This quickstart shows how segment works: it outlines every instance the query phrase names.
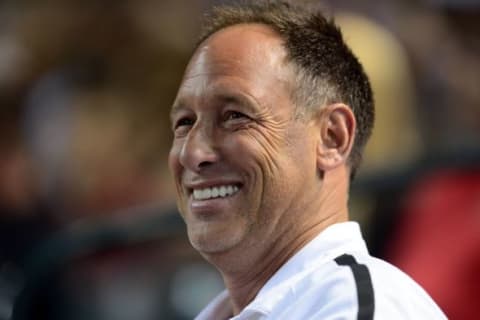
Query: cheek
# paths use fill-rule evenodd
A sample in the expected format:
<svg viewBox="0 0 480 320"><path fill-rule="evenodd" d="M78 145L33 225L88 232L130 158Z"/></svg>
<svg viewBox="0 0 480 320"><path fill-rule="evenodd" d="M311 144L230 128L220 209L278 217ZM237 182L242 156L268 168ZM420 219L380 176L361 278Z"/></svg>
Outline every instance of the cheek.
<svg viewBox="0 0 480 320"><path fill-rule="evenodd" d="M265 130L257 129L257 130L248 132L245 139L252 156L258 164L263 172L263 174L268 176L277 173L281 166L280 164L282 153L284 146L284 137L280 130Z"/></svg>
<svg viewBox="0 0 480 320"><path fill-rule="evenodd" d="M181 169L181 165L179 161L180 152L181 148L178 144L173 144L171 149L169 153L168 160L169 169L175 180L178 180Z"/></svg>

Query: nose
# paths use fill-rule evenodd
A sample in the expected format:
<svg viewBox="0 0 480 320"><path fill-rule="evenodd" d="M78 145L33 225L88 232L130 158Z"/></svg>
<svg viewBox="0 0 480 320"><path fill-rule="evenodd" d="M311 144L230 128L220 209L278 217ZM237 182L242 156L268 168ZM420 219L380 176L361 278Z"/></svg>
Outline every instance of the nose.
<svg viewBox="0 0 480 320"><path fill-rule="evenodd" d="M191 129L181 148L179 158L180 163L186 168L195 172L201 171L218 161L218 153L214 146L214 135L212 131L202 127L195 127Z"/></svg>

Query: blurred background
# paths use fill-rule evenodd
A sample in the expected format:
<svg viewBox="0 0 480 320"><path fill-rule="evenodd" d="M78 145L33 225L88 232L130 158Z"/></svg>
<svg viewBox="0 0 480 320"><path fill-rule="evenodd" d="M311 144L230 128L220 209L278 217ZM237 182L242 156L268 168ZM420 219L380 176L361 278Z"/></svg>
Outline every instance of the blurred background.
<svg viewBox="0 0 480 320"><path fill-rule="evenodd" d="M191 248L175 208L174 191L166 160L171 137L168 113L199 30L202 14L213 5L229 1L145 0L59 0L41 1L1 0L0 5L0 319L101 319L110 320L191 319L223 286L218 273ZM361 222L371 252L396 264L423 285L451 319L475 319L480 280L480 0L415 0L361 1L331 0L318 4L344 29L345 37L366 68L372 81L377 105L377 124L360 173L352 186L351 207L353 219Z"/></svg>

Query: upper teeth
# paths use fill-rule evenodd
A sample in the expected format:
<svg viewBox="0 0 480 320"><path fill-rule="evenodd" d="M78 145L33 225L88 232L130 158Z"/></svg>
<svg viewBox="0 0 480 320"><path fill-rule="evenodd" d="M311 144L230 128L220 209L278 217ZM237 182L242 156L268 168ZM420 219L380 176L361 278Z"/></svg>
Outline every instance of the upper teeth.
<svg viewBox="0 0 480 320"><path fill-rule="evenodd" d="M237 186L233 185L229 185L227 186L223 186L215 187L200 189L194 189L193 194L193 198L196 200L205 200L213 198L230 196L236 193L239 189Z"/></svg>

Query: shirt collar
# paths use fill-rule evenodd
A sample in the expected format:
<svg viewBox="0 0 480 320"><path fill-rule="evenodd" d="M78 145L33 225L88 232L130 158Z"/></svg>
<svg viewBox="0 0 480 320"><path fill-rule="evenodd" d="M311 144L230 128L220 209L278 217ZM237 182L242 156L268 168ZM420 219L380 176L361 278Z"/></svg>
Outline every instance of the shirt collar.
<svg viewBox="0 0 480 320"><path fill-rule="evenodd" d="M195 316L195 320L202 320L217 319L221 320L230 319L232 316L232 310L231 305L229 299L228 291L224 290L202 310L200 314L198 314L196 318Z"/></svg>

